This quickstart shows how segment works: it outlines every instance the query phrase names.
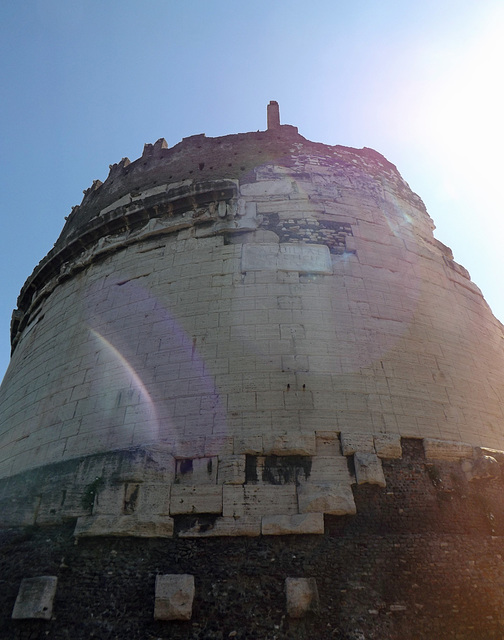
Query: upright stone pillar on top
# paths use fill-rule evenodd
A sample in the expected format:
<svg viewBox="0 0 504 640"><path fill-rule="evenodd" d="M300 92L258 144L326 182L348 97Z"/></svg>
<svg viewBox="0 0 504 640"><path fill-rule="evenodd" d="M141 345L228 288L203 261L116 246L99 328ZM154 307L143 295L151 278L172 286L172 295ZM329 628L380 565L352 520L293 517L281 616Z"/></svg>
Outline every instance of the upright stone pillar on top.
<svg viewBox="0 0 504 640"><path fill-rule="evenodd" d="M279 128L280 124L279 105L277 101L270 101L267 107L267 130L275 129Z"/></svg>

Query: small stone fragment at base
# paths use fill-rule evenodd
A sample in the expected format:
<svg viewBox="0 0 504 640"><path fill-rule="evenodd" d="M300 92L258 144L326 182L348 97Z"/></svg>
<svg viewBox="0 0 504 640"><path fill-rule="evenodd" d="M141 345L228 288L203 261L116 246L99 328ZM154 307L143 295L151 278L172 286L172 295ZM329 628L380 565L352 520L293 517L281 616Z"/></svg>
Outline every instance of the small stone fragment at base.
<svg viewBox="0 0 504 640"><path fill-rule="evenodd" d="M155 601L154 618L160 620L190 620L192 615L192 608L195 591L194 576L187 574L169 574L156 576L155 591Z"/></svg>
<svg viewBox="0 0 504 640"><path fill-rule="evenodd" d="M285 582L286 596L287 612L290 618L300 618L310 611L315 611L318 609L319 599L316 578L286 578Z"/></svg>
<svg viewBox="0 0 504 640"><path fill-rule="evenodd" d="M40 576L33 578L25 578L21 583L12 614L12 619L44 619L49 620L52 616L53 601L56 593L57 583L57 577L53 576Z"/></svg>

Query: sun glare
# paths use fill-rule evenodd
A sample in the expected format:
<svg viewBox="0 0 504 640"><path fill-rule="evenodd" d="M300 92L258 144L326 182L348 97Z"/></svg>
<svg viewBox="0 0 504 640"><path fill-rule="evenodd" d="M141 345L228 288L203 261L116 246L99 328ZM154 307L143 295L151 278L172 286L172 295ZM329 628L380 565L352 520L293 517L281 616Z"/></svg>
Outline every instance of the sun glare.
<svg viewBox="0 0 504 640"><path fill-rule="evenodd" d="M444 186L448 199L471 196L481 200L483 190L488 197L502 180L502 145L504 141L503 113L504 101L504 90L502 86L502 67L504 60L504 11L499 11L485 27L474 34L474 38L459 50L449 52L449 64L445 64L434 85L422 102L422 112L418 116L423 146L428 145L433 156L443 163ZM478 194L470 193L478 185ZM488 189L481 189L481 185L489 185ZM495 202L493 194L489 200Z"/></svg>

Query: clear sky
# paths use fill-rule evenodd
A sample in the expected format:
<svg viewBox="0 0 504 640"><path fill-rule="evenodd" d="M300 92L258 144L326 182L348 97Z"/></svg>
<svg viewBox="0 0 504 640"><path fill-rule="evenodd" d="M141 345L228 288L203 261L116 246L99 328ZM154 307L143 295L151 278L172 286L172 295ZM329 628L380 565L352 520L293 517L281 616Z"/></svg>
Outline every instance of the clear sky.
<svg viewBox="0 0 504 640"><path fill-rule="evenodd" d="M453 249L455 259L466 267L498 318L504 321L504 302L501 279L504 274L503 158L504 140L504 4L494 0L253 0L2 0L0 7L0 222L0 378L8 365L10 316L22 284L57 239L67 215L94 179L106 179L109 165L126 156L133 160L142 154L143 145L164 136L171 147L184 137L202 132L211 137L266 128L266 104L271 100L279 101L282 123L296 125L306 138L323 143L375 148L396 165L413 190L421 196L437 227L436 237Z"/></svg>

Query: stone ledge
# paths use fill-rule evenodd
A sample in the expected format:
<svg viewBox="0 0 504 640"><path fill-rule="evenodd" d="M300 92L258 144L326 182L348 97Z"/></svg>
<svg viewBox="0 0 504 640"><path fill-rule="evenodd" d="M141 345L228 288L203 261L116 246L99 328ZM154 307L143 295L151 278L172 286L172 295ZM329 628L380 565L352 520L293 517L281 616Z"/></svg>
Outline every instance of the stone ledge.
<svg viewBox="0 0 504 640"><path fill-rule="evenodd" d="M307 514L283 515L275 515L263 516L262 521L261 530L263 535L277 535L300 534L324 534L324 518L322 513L309 513Z"/></svg>
<svg viewBox="0 0 504 640"><path fill-rule="evenodd" d="M78 518L74 532L75 538L86 537L114 536L149 537L173 537L174 527L174 522L172 518L167 516L163 517L162 516L140 519L135 516L84 516Z"/></svg>
<svg viewBox="0 0 504 640"><path fill-rule="evenodd" d="M474 454L474 447L470 444L453 441L447 441L438 439L424 438L423 441L424 452L427 459L452 460L458 460L466 458L472 458Z"/></svg>
<svg viewBox="0 0 504 640"><path fill-rule="evenodd" d="M239 536L250 537L258 537L261 533L261 523L259 519L250 518L218 517L209 524L207 522L201 521L196 517L194 524L190 528L178 530L177 537L182 538L198 538L221 537L235 537Z"/></svg>

